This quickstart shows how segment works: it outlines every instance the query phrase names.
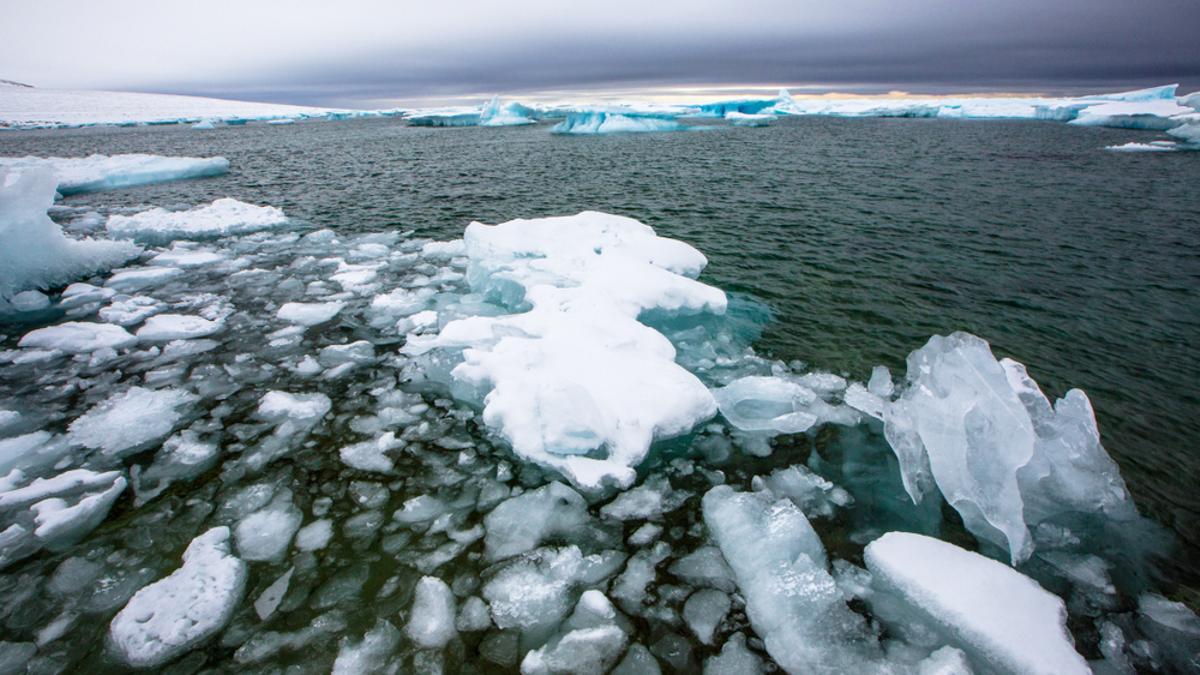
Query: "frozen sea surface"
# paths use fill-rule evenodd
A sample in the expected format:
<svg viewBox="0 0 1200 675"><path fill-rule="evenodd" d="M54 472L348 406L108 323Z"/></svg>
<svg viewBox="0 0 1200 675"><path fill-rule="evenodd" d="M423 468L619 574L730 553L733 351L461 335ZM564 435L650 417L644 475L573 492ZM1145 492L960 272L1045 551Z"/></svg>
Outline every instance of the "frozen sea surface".
<svg viewBox="0 0 1200 675"><path fill-rule="evenodd" d="M66 197L49 211L66 236L104 238L111 219L170 230L118 269L24 298L0 328L0 658L18 672L122 671L132 664L186 671L602 672L651 666L669 673L772 662L797 671L829 663L865 672L1103 668L1186 672L1198 652L1195 463L1183 450L1195 444L1198 228L1195 153L1107 153L1104 146L1155 141L1155 132L1099 129L1050 122L779 118L764 128L580 138L547 134L547 127L414 129L386 119L316 125L42 131L0 136L0 156L78 156L127 153L229 158L228 175ZM532 226L576 228L567 245L471 223L575 214L584 209L623 214L652 227L656 240L593 214ZM669 348L683 379L657 378L658 393L598 356L660 365ZM993 579L998 590L962 603L938 566ZM1038 621L1055 661L1021 653L1012 616ZM631 478L590 483L561 468L584 461ZM516 379L493 354L527 358L540 387ZM633 437L655 441L611 466L604 451ZM675 385L703 405L664 415ZM981 462L1007 433L1018 441L999 462ZM987 339L991 350L961 336L925 343L961 329ZM246 214L287 213L248 230ZM629 435L618 423L631 419L652 428ZM587 378L560 382L550 364ZM971 488L979 474L999 493ZM899 539L896 530L939 539Z"/></svg>

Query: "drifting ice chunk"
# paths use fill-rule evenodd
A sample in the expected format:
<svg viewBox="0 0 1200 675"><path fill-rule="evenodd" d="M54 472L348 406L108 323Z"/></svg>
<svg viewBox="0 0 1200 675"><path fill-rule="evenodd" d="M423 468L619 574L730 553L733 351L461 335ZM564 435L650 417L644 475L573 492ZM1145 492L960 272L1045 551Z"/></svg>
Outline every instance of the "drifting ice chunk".
<svg viewBox="0 0 1200 675"><path fill-rule="evenodd" d="M367 632L360 641L354 642L344 637L339 643L339 650L332 669L333 675L360 675L364 673L385 673L394 670L386 667L388 661L400 643L400 632L389 622L380 617L372 629Z"/></svg>
<svg viewBox="0 0 1200 675"><path fill-rule="evenodd" d="M13 158L0 158L0 169L11 168L26 172L39 169L51 173L57 185L57 191L63 195L123 188L153 183L220 175L228 172L229 162L224 157L203 158L181 157L168 157L144 154L129 154L108 156L96 154L83 158L35 157Z"/></svg>
<svg viewBox="0 0 1200 675"><path fill-rule="evenodd" d="M138 339L122 327L104 323L76 322L68 322L38 329L24 335L19 343L19 347L58 350L70 353L89 353L104 349L116 350L129 348L137 344Z"/></svg>
<svg viewBox="0 0 1200 675"><path fill-rule="evenodd" d="M704 644L711 645L716 628L723 622L731 607L731 602L728 596L721 591L710 589L701 589L692 594L685 603L683 610L683 618L697 638Z"/></svg>
<svg viewBox="0 0 1200 675"><path fill-rule="evenodd" d="M190 339L206 337L220 332L224 327L224 322L220 320L210 321L198 316L171 314L160 314L148 318L142 327L137 330L136 335L139 340L163 342L181 339Z"/></svg>
<svg viewBox="0 0 1200 675"><path fill-rule="evenodd" d="M114 479L111 486L103 491L87 494L72 504L62 498L56 497L44 500L34 504L30 507L36 526L33 534L52 550L61 550L74 543L93 530L102 522L117 499L125 491L126 483L124 477L118 475Z"/></svg>
<svg viewBox="0 0 1200 675"><path fill-rule="evenodd" d="M576 135L601 135L619 133L665 132L684 130L687 126L674 119L674 115L661 115L628 111L623 112L603 111L580 111L568 113L566 118L552 129L552 133Z"/></svg>
<svg viewBox="0 0 1200 675"><path fill-rule="evenodd" d="M314 326L331 320L345 307L343 302L309 303L288 302L281 307L276 314L279 319L303 326Z"/></svg>
<svg viewBox="0 0 1200 675"><path fill-rule="evenodd" d="M183 271L177 268L167 267L147 267L122 270L112 275L105 283L106 287L121 293L130 293L160 286L183 275Z"/></svg>
<svg viewBox="0 0 1200 675"><path fill-rule="evenodd" d="M722 414L733 426L745 431L769 431L784 434L802 433L818 422L816 416L802 409L816 399L816 395L812 390L790 381L774 377L751 376L736 380L713 393Z"/></svg>
<svg viewBox="0 0 1200 675"><path fill-rule="evenodd" d="M620 657L628 640L626 634L614 624L570 631L559 639L525 655L520 667L522 675L543 675L573 673L584 675L604 675Z"/></svg>
<svg viewBox="0 0 1200 675"><path fill-rule="evenodd" d="M363 442L344 447L340 451L340 457L343 463L358 470L388 474L394 471L394 461L384 453L401 445L392 432L387 432L375 440Z"/></svg>
<svg viewBox="0 0 1200 675"><path fill-rule="evenodd" d="M621 558L601 555L583 556L576 545L558 549L548 548L538 549L509 563L499 571L483 586L482 595L489 604L492 617L498 628L505 630L514 629L537 635L543 635L558 626L572 608L570 594L579 584L594 584L612 574L621 562Z"/></svg>
<svg viewBox="0 0 1200 675"><path fill-rule="evenodd" d="M76 444L101 450L105 455L118 456L143 449L170 434L184 416L178 409L196 402L199 398L188 391L176 389L152 390L140 387L133 387L123 393L115 394L93 407L69 426L68 438Z"/></svg>
<svg viewBox="0 0 1200 675"><path fill-rule="evenodd" d="M684 243L657 237L651 228L629 218L590 212L570 217L512 221L492 227L473 222L464 233L469 279L475 292L491 297L522 313L495 317L476 316L447 323L435 338L409 338L405 351L416 356L435 348L460 352L464 361L452 370L455 395L484 404L483 421L506 438L520 457L556 469L581 488L596 489L608 483L629 486L653 439L679 435L716 412L713 397L700 381L675 362L675 349L663 335L637 321L645 311L673 314L724 313L727 300L721 291L692 280L707 263L702 254Z"/></svg>
<svg viewBox="0 0 1200 675"><path fill-rule="evenodd" d="M885 618L903 623L915 620L935 627L947 639L963 649L979 666L998 672L1021 674L1047 674L1090 673L1086 661L1076 652L1066 625L1066 611L1062 601L1032 580L1004 564L927 536L891 531L868 545L863 556L877 592L901 604L904 614Z"/></svg>
<svg viewBox="0 0 1200 675"><path fill-rule="evenodd" d="M156 456L152 465L143 471L135 468L131 471L138 505L153 499L167 489L174 481L191 479L212 467L218 457L218 446L214 443L202 441L193 430L185 430L167 440Z"/></svg>
<svg viewBox="0 0 1200 675"><path fill-rule="evenodd" d="M557 481L504 501L485 517L484 524L486 530L485 553L489 560L499 560L532 550L551 538L558 538L581 543L595 538L593 520L588 513L588 504L577 492Z"/></svg>
<svg viewBox="0 0 1200 675"><path fill-rule="evenodd" d="M742 633L735 633L724 644L719 655L709 658L704 665L704 675L760 675L764 672L762 659L747 648L745 637Z"/></svg>
<svg viewBox="0 0 1200 675"><path fill-rule="evenodd" d="M207 639L221 629L229 620L244 591L246 578L246 564L229 554L229 528L217 527L194 539L183 555L183 566L165 578L139 590L113 619L109 631L109 644L126 665L137 668L152 668L162 665Z"/></svg>
<svg viewBox="0 0 1200 675"><path fill-rule="evenodd" d="M300 529L296 534L295 543L296 548L302 551L313 551L323 549L333 537L332 520L318 520Z"/></svg>
<svg viewBox="0 0 1200 675"><path fill-rule="evenodd" d="M1034 543L1027 527L1062 513L1079 513L1132 521L1137 516L1116 466L1101 446L1091 406L1083 392L1074 389L1052 407L1022 365L1011 360L997 361L985 341L964 332L945 337L936 336L908 357L908 385L898 401L885 407L885 434L897 456L910 493L916 502L923 492L913 487L925 483L925 461L945 499L960 513L966 526L978 537L1008 550L1014 565L1030 557Z"/></svg>
<svg viewBox="0 0 1200 675"><path fill-rule="evenodd" d="M235 531L238 551L245 560L257 561L278 560L284 555L303 519L301 512L292 504L290 491L284 490L272 500L269 505L251 514L239 522Z"/></svg>
<svg viewBox="0 0 1200 675"><path fill-rule="evenodd" d="M48 217L46 211L54 203L55 177L46 170L30 170L15 174L0 168L0 251L0 306L17 292L38 288L45 289L110 269L137 255L141 249L132 243L70 238L64 235L60 226Z"/></svg>
<svg viewBox="0 0 1200 675"><path fill-rule="evenodd" d="M772 657L788 672L867 672L875 669L882 654L873 635L869 633L863 619L848 608L832 576L826 570L825 549L804 516L789 499L774 501L760 493L739 493L724 485L712 488L702 499L704 521L736 576L737 584L745 598L747 615Z"/></svg>
<svg viewBox="0 0 1200 675"><path fill-rule="evenodd" d="M209 239L270 229L285 225L289 222L282 210L274 207L253 205L230 198L221 198L209 205L197 207L186 211L170 211L159 207L128 216L114 214L108 218L106 228L111 236L164 245L176 239L200 240Z"/></svg>
<svg viewBox="0 0 1200 675"><path fill-rule="evenodd" d="M455 623L455 598L449 587L441 580L435 577L425 576L417 583L409 622L406 628L407 635L418 646L429 649L440 649L456 636Z"/></svg>

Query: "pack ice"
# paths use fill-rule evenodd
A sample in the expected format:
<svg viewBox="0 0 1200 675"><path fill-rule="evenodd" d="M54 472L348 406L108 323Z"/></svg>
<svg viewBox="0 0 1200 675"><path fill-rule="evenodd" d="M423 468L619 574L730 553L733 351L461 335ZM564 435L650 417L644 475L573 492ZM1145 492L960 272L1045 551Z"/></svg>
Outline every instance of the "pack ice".
<svg viewBox="0 0 1200 675"><path fill-rule="evenodd" d="M1136 512L1101 444L1086 396L1073 390L1052 404L1017 362L996 359L984 341L965 334L935 338L912 354L906 378L876 367L866 382L761 357L749 345L769 313L697 280L707 262L700 252L627 217L587 212L573 216L468 226L462 239L439 243L394 232L355 234L292 227L226 231L203 242L148 240L142 263L26 302L65 316L12 326L0 363L0 669L114 668L279 670L294 666L334 672L765 672L1076 672L1083 662L1101 672L1188 672L1200 651L1200 625L1187 607L1163 596L1139 550L1156 538ZM232 226L236 215L214 212L207 223ZM780 101L749 114L782 114Z"/></svg>

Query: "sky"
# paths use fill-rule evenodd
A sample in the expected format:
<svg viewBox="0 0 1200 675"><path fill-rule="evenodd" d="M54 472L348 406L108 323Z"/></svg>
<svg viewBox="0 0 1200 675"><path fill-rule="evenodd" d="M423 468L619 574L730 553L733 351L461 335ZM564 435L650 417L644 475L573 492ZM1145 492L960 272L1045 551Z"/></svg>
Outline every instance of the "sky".
<svg viewBox="0 0 1200 675"><path fill-rule="evenodd" d="M166 92L317 105L372 107L484 97L494 93L513 96L596 91L645 92L670 88L785 86L811 91L913 92L1020 91L1070 93L1180 82L1184 91L1200 89L1200 0L688 0L588 0L539 0L423 2L368 0L210 0L199 4L156 0L5 0L0 28L0 77L44 87Z"/></svg>

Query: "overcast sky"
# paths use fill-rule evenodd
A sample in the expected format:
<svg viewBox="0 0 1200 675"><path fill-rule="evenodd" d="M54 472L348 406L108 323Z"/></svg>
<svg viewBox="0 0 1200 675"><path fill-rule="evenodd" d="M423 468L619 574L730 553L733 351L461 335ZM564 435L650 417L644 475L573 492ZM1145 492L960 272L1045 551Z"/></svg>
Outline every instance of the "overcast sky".
<svg viewBox="0 0 1200 675"><path fill-rule="evenodd" d="M98 88L186 93L285 102L353 106L498 93L516 95L564 89L652 89L669 85L814 85L824 89L941 91L1029 89L1059 91L1181 82L1185 90L1200 89L1200 0L736 0L675 2L666 0L545 0L418 2L363 0L212 0L197 3L166 0L27 0L5 2L0 23L0 77L45 87Z"/></svg>

